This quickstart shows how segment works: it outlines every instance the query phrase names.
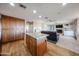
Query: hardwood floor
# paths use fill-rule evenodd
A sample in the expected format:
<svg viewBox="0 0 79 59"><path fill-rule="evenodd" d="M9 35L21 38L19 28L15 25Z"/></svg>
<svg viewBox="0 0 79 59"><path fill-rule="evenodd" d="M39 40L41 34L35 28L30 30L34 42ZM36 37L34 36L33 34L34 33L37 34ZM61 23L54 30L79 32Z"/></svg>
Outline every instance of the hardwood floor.
<svg viewBox="0 0 79 59"><path fill-rule="evenodd" d="M19 41L12 42L5 44L3 44L2 49L2 54L6 54L14 56L23 56L27 55L27 56L31 55L28 50L26 47L25 49L24 42L23 40L17 40Z"/></svg>
<svg viewBox="0 0 79 59"><path fill-rule="evenodd" d="M31 54L30 54L28 49L26 49L28 48L24 46L24 41L23 40L19 40L19 41L12 42L4 44L3 43L2 50L2 54L14 56L31 56ZM76 53L64 48L60 47L55 44L48 42L47 45L47 52L43 55L46 56L79 56L79 54Z"/></svg>

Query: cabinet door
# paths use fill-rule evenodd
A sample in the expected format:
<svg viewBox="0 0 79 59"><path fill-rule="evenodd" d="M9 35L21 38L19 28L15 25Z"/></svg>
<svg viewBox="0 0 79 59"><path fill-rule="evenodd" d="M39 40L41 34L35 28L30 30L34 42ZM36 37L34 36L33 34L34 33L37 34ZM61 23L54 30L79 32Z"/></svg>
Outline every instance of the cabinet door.
<svg viewBox="0 0 79 59"><path fill-rule="evenodd" d="M26 41L27 47L29 50L29 46L30 40L28 35L26 35Z"/></svg>
<svg viewBox="0 0 79 59"><path fill-rule="evenodd" d="M18 24L17 30L18 29L20 39L24 39L24 29L25 31L24 27L25 23L24 20L20 20L20 18Z"/></svg>
<svg viewBox="0 0 79 59"><path fill-rule="evenodd" d="M0 21L0 54L2 49L2 45L1 42L2 44L1 35L1 18Z"/></svg>
<svg viewBox="0 0 79 59"><path fill-rule="evenodd" d="M16 27L15 22L15 18L10 17L10 39L11 41L15 40L15 29Z"/></svg>
<svg viewBox="0 0 79 59"><path fill-rule="evenodd" d="M10 31L8 30L2 30L2 42L6 42L10 41Z"/></svg>
<svg viewBox="0 0 79 59"><path fill-rule="evenodd" d="M43 44L44 46L43 45L44 50L43 48L43 55L47 50L47 40L45 40Z"/></svg>
<svg viewBox="0 0 79 59"><path fill-rule="evenodd" d="M37 55L36 54L36 49L35 51L36 47L36 42L35 38L34 38L30 36L30 51L33 56Z"/></svg>
<svg viewBox="0 0 79 59"><path fill-rule="evenodd" d="M41 56L44 55L44 54L47 50L47 42L48 41L45 40L41 41L41 42L37 47L37 55Z"/></svg>
<svg viewBox="0 0 79 59"><path fill-rule="evenodd" d="M4 30L5 29L9 29L10 27L10 20L8 19L11 19L7 16L2 16L2 29Z"/></svg>
<svg viewBox="0 0 79 59"><path fill-rule="evenodd" d="M0 20L0 43L1 41L1 18Z"/></svg>
<svg viewBox="0 0 79 59"><path fill-rule="evenodd" d="M16 33L16 39L23 39L24 37L24 22L25 24L24 20L19 19L17 20L16 18L16 27L15 32L16 30L15 35Z"/></svg>
<svg viewBox="0 0 79 59"><path fill-rule="evenodd" d="M19 20L15 19L15 26L16 24L15 29L15 40L18 40L19 38L19 33L20 35L19 30L18 28L17 28L19 24L18 25Z"/></svg>
<svg viewBox="0 0 79 59"><path fill-rule="evenodd" d="M2 42L6 42L10 40L10 22L9 17L5 16L2 16Z"/></svg>
<svg viewBox="0 0 79 59"><path fill-rule="evenodd" d="M31 38L30 36L30 40L28 41L30 41L29 45L29 49L31 53L32 54L33 54L33 50L32 52L33 48L32 43L33 43Z"/></svg>

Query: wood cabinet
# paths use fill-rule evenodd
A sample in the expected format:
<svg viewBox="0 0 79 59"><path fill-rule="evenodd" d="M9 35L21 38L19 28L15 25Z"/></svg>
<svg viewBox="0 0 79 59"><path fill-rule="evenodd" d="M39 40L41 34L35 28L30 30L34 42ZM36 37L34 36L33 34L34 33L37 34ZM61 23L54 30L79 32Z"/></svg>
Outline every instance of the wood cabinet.
<svg viewBox="0 0 79 59"><path fill-rule="evenodd" d="M26 41L27 47L32 55L36 55L36 50L35 52L36 45L35 47L36 43L36 42L34 38L28 35L26 35Z"/></svg>
<svg viewBox="0 0 79 59"><path fill-rule="evenodd" d="M47 40L43 41L37 46L37 52L38 54L36 55L44 55L42 54L46 53L47 49Z"/></svg>
<svg viewBox="0 0 79 59"><path fill-rule="evenodd" d="M30 44L30 48L29 49L32 55L36 55L36 49L35 51L36 47L35 44L36 46L36 40L34 38L29 36L30 41L29 46Z"/></svg>
<svg viewBox="0 0 79 59"><path fill-rule="evenodd" d="M23 36L24 35L24 21L20 19L18 20L16 19L15 25L16 24L16 29L15 30L16 30L15 36L16 36L16 39L22 39L25 38ZM20 21L19 21L20 20Z"/></svg>
<svg viewBox="0 0 79 59"><path fill-rule="evenodd" d="M2 40L3 38L2 43L4 41L5 42L10 39L9 35L10 37L10 30L9 32L10 26L9 28L10 24L9 17L4 16L3 18L2 16L1 22L2 26L1 24L2 28Z"/></svg>
<svg viewBox="0 0 79 59"><path fill-rule="evenodd" d="M26 34L26 41L27 47L32 55L35 56L40 56L44 55L44 54L47 50L47 40L45 39L41 40L43 39L39 40L40 43L36 42L39 41L35 38L31 36Z"/></svg>
<svg viewBox="0 0 79 59"><path fill-rule="evenodd" d="M1 52L2 49L1 48L2 46L1 41L2 43L1 38L1 18L0 21L0 54Z"/></svg>
<svg viewBox="0 0 79 59"><path fill-rule="evenodd" d="M16 40L24 39L24 33L25 25L25 21L22 19L20 19L13 17L2 15L0 19L0 52L1 54L2 47L2 43L3 43Z"/></svg>
<svg viewBox="0 0 79 59"><path fill-rule="evenodd" d="M13 17L2 15L1 23L2 25L1 24L2 28L2 42L14 41L15 40L24 39L24 29L25 21L22 19L20 19Z"/></svg>
<svg viewBox="0 0 79 59"><path fill-rule="evenodd" d="M10 21L10 39L15 40L15 28L16 30L15 18L11 18Z"/></svg>
<svg viewBox="0 0 79 59"><path fill-rule="evenodd" d="M26 42L24 43L27 43L27 48L29 48L29 37L30 36L26 35L26 41L25 39Z"/></svg>

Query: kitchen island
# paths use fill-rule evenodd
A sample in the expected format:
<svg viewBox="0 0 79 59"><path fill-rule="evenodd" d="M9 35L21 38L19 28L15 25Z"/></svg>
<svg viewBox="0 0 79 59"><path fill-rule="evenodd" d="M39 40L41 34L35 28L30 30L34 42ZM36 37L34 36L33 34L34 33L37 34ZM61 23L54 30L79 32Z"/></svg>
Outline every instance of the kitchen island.
<svg viewBox="0 0 79 59"><path fill-rule="evenodd" d="M47 51L47 41L46 37L47 35L39 33L40 34L36 33L26 33L26 43L27 47L32 55L35 56L40 56L44 55Z"/></svg>

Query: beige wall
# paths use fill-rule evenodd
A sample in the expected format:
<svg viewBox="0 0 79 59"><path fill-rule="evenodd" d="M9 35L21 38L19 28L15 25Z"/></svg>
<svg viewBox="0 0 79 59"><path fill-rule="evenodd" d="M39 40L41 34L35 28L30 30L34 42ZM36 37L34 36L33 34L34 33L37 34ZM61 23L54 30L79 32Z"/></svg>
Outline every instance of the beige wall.
<svg viewBox="0 0 79 59"><path fill-rule="evenodd" d="M74 37L76 38L77 26L77 19L76 19L70 23L71 27L71 28L74 32Z"/></svg>
<svg viewBox="0 0 79 59"><path fill-rule="evenodd" d="M73 28L76 28L75 35L76 33L77 41L79 41L79 18L77 18L76 21L76 27Z"/></svg>

